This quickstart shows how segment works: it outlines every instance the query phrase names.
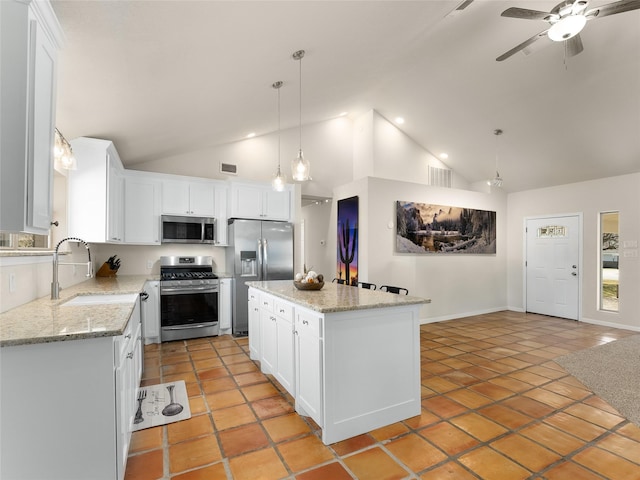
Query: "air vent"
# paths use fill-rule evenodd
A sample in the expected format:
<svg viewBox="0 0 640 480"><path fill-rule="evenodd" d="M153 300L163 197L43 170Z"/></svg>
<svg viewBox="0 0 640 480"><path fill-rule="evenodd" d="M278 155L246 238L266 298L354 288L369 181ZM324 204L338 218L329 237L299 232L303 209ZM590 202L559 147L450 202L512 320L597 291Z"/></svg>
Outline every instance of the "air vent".
<svg viewBox="0 0 640 480"><path fill-rule="evenodd" d="M232 175L237 175L237 165L220 162L220 173L222 173Z"/></svg>
<svg viewBox="0 0 640 480"><path fill-rule="evenodd" d="M428 166L428 185L433 186L451 188L452 178L452 171L448 169L439 168L431 166Z"/></svg>

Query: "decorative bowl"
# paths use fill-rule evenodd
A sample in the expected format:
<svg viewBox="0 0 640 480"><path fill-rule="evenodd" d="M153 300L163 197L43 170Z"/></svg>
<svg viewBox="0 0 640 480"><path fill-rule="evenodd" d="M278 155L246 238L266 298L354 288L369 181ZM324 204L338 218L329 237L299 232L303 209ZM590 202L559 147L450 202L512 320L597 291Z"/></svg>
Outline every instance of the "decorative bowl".
<svg viewBox="0 0 640 480"><path fill-rule="evenodd" d="M323 288L324 284L324 282L314 283L309 283L299 282L294 280L293 283L295 287L299 290L319 290Z"/></svg>

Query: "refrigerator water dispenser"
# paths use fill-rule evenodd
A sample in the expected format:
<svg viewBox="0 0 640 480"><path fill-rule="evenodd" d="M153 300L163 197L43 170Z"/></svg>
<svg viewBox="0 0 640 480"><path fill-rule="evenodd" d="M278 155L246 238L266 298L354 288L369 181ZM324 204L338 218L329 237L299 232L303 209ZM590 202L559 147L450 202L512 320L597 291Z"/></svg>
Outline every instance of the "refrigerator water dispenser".
<svg viewBox="0 0 640 480"><path fill-rule="evenodd" d="M241 276L257 276L257 264L256 251L241 251Z"/></svg>

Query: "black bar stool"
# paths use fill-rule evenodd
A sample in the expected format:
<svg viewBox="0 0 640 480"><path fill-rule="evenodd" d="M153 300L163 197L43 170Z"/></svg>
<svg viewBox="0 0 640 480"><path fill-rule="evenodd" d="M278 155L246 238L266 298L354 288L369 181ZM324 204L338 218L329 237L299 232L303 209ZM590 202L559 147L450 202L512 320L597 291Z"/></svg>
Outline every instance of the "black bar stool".
<svg viewBox="0 0 640 480"><path fill-rule="evenodd" d="M380 288L381 291L385 291L390 293L399 294L403 293L408 296L408 289L402 287L398 287L386 285L382 285Z"/></svg>
<svg viewBox="0 0 640 480"><path fill-rule="evenodd" d="M372 290L376 290L377 286L373 283L363 282L358 281L358 286L364 288Z"/></svg>
<svg viewBox="0 0 640 480"><path fill-rule="evenodd" d="M346 282L347 281L343 279L333 278L332 283L345 284Z"/></svg>

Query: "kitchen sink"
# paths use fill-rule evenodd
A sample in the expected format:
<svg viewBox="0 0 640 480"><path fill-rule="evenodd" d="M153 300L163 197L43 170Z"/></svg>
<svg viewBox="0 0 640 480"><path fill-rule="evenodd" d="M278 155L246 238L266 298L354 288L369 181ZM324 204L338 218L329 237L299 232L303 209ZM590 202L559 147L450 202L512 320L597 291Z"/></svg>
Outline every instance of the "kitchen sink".
<svg viewBox="0 0 640 480"><path fill-rule="evenodd" d="M93 305L110 304L133 303L135 302L138 295L137 293L132 293L130 294L106 294L84 295L79 295L62 304L61 306L72 306Z"/></svg>

